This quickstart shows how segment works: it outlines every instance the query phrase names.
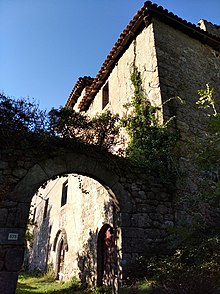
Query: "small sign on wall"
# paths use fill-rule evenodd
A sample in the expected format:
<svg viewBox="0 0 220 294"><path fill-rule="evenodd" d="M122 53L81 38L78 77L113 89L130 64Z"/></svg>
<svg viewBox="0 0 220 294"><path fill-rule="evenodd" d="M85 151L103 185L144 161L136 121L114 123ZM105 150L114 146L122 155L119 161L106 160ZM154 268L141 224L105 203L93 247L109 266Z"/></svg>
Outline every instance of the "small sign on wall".
<svg viewBox="0 0 220 294"><path fill-rule="evenodd" d="M0 228L0 245L8 245L6 244L13 245L23 245L25 241L25 233L26 229L24 228Z"/></svg>
<svg viewBox="0 0 220 294"><path fill-rule="evenodd" d="M15 241L18 240L18 235L19 237L18 233L9 233L8 236L8 240L14 241L13 240Z"/></svg>

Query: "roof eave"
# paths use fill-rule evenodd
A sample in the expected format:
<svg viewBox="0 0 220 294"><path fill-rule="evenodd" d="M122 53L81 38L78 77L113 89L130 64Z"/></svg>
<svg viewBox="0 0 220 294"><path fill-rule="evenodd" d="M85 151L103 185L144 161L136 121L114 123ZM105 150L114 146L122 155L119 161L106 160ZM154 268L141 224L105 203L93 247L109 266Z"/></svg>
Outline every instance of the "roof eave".
<svg viewBox="0 0 220 294"><path fill-rule="evenodd" d="M89 107L92 101L107 79L114 67L116 63L131 43L136 37L138 33L146 27L152 22L152 18L155 18L179 30L193 38L194 38L218 51L220 50L220 38L216 37L201 29L196 25L186 21L175 15L162 7L147 1L144 5L136 14L122 33L105 60L96 77L91 85L87 95L84 96L79 105L79 109L82 111L86 111Z"/></svg>

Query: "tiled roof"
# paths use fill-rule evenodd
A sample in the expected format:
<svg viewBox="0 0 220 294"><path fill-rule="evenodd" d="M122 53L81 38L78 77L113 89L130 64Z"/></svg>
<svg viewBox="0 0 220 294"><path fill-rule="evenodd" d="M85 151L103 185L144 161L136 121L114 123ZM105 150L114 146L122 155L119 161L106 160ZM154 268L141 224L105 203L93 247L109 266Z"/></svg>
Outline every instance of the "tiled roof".
<svg viewBox="0 0 220 294"><path fill-rule="evenodd" d="M94 98L97 93L105 82L114 67L116 63L131 43L142 29L146 26L151 23L151 18L154 17L167 24L174 27L179 30L183 32L193 38L197 39L203 43L207 44L216 50L220 50L220 38L217 37L201 29L196 25L186 21L175 15L162 7L147 1L142 8L138 11L122 33L105 60L98 73L91 83L85 95L80 102L79 106L80 110L87 110L90 104ZM71 95L76 87L78 82L77 82L70 95L67 103L74 104L74 102L70 102L71 98Z"/></svg>
<svg viewBox="0 0 220 294"><path fill-rule="evenodd" d="M66 103L66 106L70 106L74 105L77 101L77 100L81 94L83 89L87 86L91 86L92 83L94 79L89 76L83 76L85 77L80 77L76 83L70 94Z"/></svg>

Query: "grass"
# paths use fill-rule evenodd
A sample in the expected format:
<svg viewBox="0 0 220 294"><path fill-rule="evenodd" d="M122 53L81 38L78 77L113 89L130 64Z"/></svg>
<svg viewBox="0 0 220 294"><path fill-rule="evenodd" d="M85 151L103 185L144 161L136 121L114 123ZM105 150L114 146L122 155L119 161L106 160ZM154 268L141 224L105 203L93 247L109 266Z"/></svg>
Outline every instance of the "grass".
<svg viewBox="0 0 220 294"><path fill-rule="evenodd" d="M156 287L154 287L152 282L144 281L140 281L131 286L125 287L121 290L121 294L138 294L136 293L143 294L160 294L165 293L162 290Z"/></svg>
<svg viewBox="0 0 220 294"><path fill-rule="evenodd" d="M47 293L48 294L62 294L83 293L87 293L81 291L79 282L75 279L72 280L68 282L59 282L51 278L50 277L49 279L47 275L44 275L34 276L23 273L19 275L19 277L17 287L16 294L28 294L32 293L41 294Z"/></svg>
<svg viewBox="0 0 220 294"><path fill-rule="evenodd" d="M47 274L43 275L30 275L22 272L19 276L16 294L45 294L43 293L52 294L97 294L112 293L102 289L82 289L80 284L77 279L73 279L67 282L61 282L54 280L53 276L48 276ZM120 292L122 294L133 294L135 293L146 294L163 293L155 289L153 289L150 282L144 281L134 284L136 285L124 287Z"/></svg>

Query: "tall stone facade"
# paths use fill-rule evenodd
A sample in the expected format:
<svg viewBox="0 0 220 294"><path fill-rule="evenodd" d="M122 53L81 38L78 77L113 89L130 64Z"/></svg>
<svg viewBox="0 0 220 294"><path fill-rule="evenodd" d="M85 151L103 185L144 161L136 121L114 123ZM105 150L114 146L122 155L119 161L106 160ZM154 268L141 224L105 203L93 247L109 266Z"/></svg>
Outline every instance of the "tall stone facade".
<svg viewBox="0 0 220 294"><path fill-rule="evenodd" d="M33 197L33 214L38 226L34 228L33 246L30 250L29 269L39 268L44 271L51 262L59 279L67 279L74 275L79 276L84 282L96 285L102 284L105 270L104 249L110 235L114 242L114 247L115 253L113 279L120 280L126 276L129 264L138 256L151 252L164 244L168 228L175 226L180 214L173 201L179 195L197 193L201 179L192 161L194 151L191 147L198 137L203 137L206 132L207 116L196 107L198 96L197 91L208 83L215 88L216 93L220 93L220 40L216 33L220 29L215 25L215 36L204 30L181 19L166 10L147 1L124 30L95 78L88 77L80 78L72 90L66 105L87 113L91 117L97 113L107 110L122 115L125 111L123 105L131 101L134 91L130 78L132 67L136 66L140 72L146 97L153 104L161 107L162 120L166 121L175 116L173 127L180 135L177 166L180 173L175 184L163 183L158 175L146 174L139 170L131 170L117 164L110 168L103 167L102 157L93 158L93 153L86 154L76 153L63 148L61 154L57 151L46 158L34 158L33 154L21 161L16 159L17 171L8 168L10 161L6 154L1 155L0 168L2 175L10 175L14 188L8 195L10 201L2 202L0 222L3 237L9 233L9 229L16 228L18 233L25 228L30 201L37 188L47 180L59 175L68 174L68 177L50 182L46 189L38 191L42 195ZM21 257L16 267L11 263L15 254L13 245L2 237L0 251L0 290L12 274L16 279ZM180 96L184 104L179 103L177 99L163 105L172 96ZM19 220L19 210L25 210L25 215ZM216 107L220 107L219 100ZM84 179L83 175L90 177Z"/></svg>
<svg viewBox="0 0 220 294"><path fill-rule="evenodd" d="M178 146L176 167L179 171L176 187L176 196L197 194L202 182L201 176L194 163L196 144L207 136L207 128L208 114L200 110L196 103L199 99L198 90L205 89L207 84L215 89L216 108L220 110L220 101L219 97L220 89L220 39L219 26L201 19L197 26L186 21L158 6L147 1L134 17L122 33L107 57L97 75L94 79L89 78L89 82L85 84L80 79L75 85L70 95L66 105L72 107L77 111L85 112L91 116L98 112L109 110L113 113L117 113L121 116L127 112L123 105L130 102L134 91L131 81L131 70L135 65L140 73L147 101L161 108L162 122L167 122L170 118L174 118L170 128L178 133L180 137ZM106 84L108 88L108 103L103 107ZM167 103L172 97L180 97L183 103L177 98ZM88 77L83 77L84 81L88 81Z"/></svg>

